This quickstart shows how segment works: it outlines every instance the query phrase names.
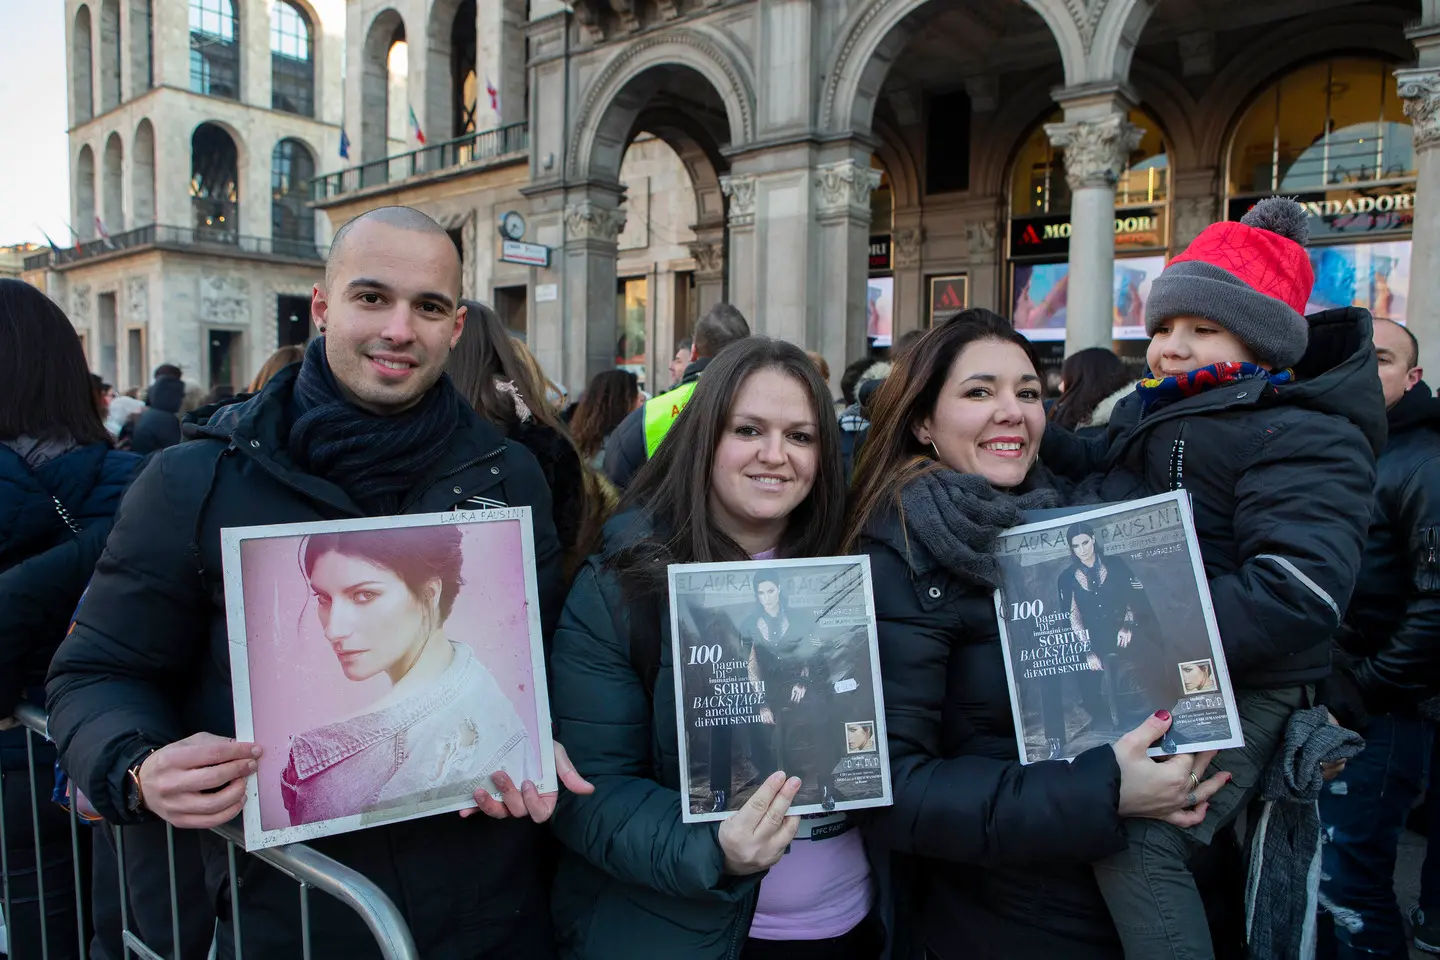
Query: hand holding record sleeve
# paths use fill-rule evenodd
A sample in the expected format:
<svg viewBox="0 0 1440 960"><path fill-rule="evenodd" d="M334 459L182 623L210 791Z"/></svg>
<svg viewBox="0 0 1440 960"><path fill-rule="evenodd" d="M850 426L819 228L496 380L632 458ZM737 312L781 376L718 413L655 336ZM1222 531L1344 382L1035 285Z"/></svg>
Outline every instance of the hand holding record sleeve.
<svg viewBox="0 0 1440 960"><path fill-rule="evenodd" d="M784 771L777 771L770 776L735 815L725 820L718 829L717 840L723 853L726 874L743 876L766 870L778 862L797 833L801 817L785 815L802 784L798 776L784 780Z"/></svg>

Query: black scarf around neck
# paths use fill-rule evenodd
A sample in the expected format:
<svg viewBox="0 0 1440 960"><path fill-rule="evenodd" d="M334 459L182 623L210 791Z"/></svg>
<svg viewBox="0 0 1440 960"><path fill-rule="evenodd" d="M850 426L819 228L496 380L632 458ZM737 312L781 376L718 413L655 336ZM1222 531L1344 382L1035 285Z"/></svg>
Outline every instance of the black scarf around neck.
<svg viewBox="0 0 1440 960"><path fill-rule="evenodd" d="M926 548L940 566L962 579L995 589L1000 581L998 562L992 553L999 532L1022 523L1022 511L1052 507L1058 503L1058 496L1048 483L1049 476L1038 462L1032 468L1024 486L1013 493L996 489L984 477L943 469L928 471L906 484L901 494L908 534Z"/></svg>
<svg viewBox="0 0 1440 960"><path fill-rule="evenodd" d="M347 403L327 362L323 336L309 343L294 388L295 419L291 427L287 448L293 460L313 475L329 480L343 489L370 516L399 513L403 498L441 458L459 421L459 398L448 376L443 376L414 407L394 416L379 416Z"/></svg>

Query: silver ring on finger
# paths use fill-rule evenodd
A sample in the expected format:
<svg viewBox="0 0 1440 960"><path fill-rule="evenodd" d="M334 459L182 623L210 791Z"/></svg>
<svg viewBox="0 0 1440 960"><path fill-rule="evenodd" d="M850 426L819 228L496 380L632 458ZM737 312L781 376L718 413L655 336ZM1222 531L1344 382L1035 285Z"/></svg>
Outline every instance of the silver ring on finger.
<svg viewBox="0 0 1440 960"><path fill-rule="evenodd" d="M1200 782L1198 775L1193 771L1189 774L1191 790L1198 788Z"/></svg>
<svg viewBox="0 0 1440 960"><path fill-rule="evenodd" d="M1196 795L1193 791L1187 794L1186 799L1186 809L1192 809L1198 805L1198 799Z"/></svg>

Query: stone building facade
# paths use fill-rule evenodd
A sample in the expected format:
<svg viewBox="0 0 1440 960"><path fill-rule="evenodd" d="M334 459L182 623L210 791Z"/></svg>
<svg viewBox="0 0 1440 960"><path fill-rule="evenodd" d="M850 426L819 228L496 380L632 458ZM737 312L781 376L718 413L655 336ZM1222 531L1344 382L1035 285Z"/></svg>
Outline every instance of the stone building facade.
<svg viewBox="0 0 1440 960"><path fill-rule="evenodd" d="M341 67L345 21L343 0L66 0L72 246L57 253L47 250L27 257L25 273L64 307L83 338L93 369L118 387L144 386L159 363L178 363L192 383L242 387L278 345L305 341L309 333L309 299L330 233L328 221L308 206L310 180L337 161L342 119Z"/></svg>
<svg viewBox="0 0 1440 960"><path fill-rule="evenodd" d="M616 362L618 240L634 206L621 173L627 149L642 132L662 140L684 159L695 199L690 227L715 290L745 311L756 330L819 349L836 373L871 346L968 305L994 308L1033 334L1053 360L1082 347L1114 344L1132 358L1143 352L1143 302L1154 274L1211 220L1240 216L1253 200L1273 192L1299 196L1311 211L1318 307L1352 302L1412 323L1432 367L1440 365L1440 221L1435 149L1440 102L1440 10L1434 0L1163 0L836 0L577 0L569 7L533 0L528 28L530 223L555 256L531 281L557 295L531 305L531 343L544 363L573 383ZM652 361L666 346L656 332Z"/></svg>

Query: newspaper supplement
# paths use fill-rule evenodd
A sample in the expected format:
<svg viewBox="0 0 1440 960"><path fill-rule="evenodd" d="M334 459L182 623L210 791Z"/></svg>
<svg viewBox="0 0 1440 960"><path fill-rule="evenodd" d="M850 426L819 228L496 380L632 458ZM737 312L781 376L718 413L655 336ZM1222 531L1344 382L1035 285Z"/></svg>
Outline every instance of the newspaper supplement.
<svg viewBox="0 0 1440 960"><path fill-rule="evenodd" d="M668 568L684 823L722 820L739 810L766 778L779 769L802 780L790 814L824 814L891 803L891 789L870 569L867 557L672 565Z"/></svg>
<svg viewBox="0 0 1440 960"><path fill-rule="evenodd" d="M1195 533L1188 494L1178 492L1056 516L1005 531L996 542L1002 581L995 598L1021 762L1072 758L1097 745L1114 742L1157 710L1168 709L1175 718L1170 731L1149 750L1151 757L1242 746L1241 730Z"/></svg>

